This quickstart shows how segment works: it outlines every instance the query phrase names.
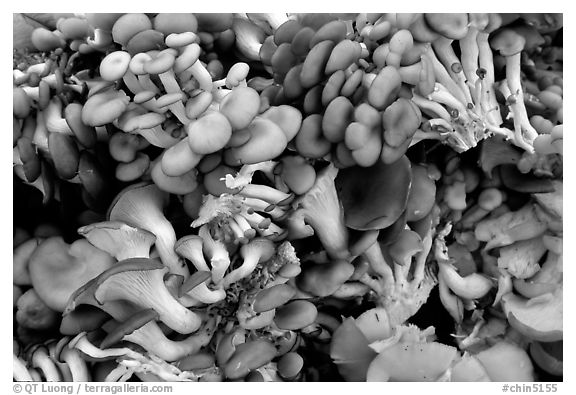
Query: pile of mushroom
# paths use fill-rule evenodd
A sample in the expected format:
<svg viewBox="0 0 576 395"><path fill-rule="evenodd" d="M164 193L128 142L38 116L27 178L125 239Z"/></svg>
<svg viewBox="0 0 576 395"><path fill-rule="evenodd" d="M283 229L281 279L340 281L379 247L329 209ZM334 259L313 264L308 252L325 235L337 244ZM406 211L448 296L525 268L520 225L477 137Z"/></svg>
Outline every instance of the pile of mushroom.
<svg viewBox="0 0 576 395"><path fill-rule="evenodd" d="M562 379L563 305L563 74L562 14L374 13L327 14L193 13L62 14L59 19L30 29L13 53L14 285L14 381L545 381Z"/></svg>

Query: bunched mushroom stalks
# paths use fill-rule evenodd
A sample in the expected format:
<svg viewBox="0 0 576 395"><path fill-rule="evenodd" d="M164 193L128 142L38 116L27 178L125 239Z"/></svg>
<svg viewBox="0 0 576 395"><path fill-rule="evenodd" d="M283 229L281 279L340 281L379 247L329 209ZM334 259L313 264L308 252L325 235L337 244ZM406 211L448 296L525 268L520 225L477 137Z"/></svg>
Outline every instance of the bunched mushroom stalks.
<svg viewBox="0 0 576 395"><path fill-rule="evenodd" d="M13 156L14 182L13 283L14 334L13 373L14 381L517 381L559 381L563 373L563 14L429 13L177 13L85 13L32 18L31 14L14 14L15 21L34 20L34 25L15 25L13 64Z"/></svg>

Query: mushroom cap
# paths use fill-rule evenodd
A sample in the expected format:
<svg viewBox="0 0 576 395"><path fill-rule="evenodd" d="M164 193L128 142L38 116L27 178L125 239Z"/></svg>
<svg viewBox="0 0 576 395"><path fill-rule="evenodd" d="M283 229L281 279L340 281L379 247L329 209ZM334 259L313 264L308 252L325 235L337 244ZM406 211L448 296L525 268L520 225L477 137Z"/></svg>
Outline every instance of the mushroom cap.
<svg viewBox="0 0 576 395"><path fill-rule="evenodd" d="M133 314L121 323L114 323L114 321L109 321L113 325L108 325L109 330L107 336L102 341L99 346L102 350L110 347L123 340L123 337L130 334L150 322L154 320L158 319L158 313L153 309L143 309Z"/></svg>
<svg viewBox="0 0 576 395"><path fill-rule="evenodd" d="M108 54L101 62L99 68L101 77L107 81L114 81L118 80L123 77L128 69L130 63L131 57L129 53L125 51L115 51Z"/></svg>
<svg viewBox="0 0 576 395"><path fill-rule="evenodd" d="M31 41L33 45L37 50L42 52L51 51L55 49L64 47L66 43L63 37L43 27L38 27L33 30L30 37Z"/></svg>
<svg viewBox="0 0 576 395"><path fill-rule="evenodd" d="M457 357L458 351L455 347L449 346L436 342L398 342L386 348L371 362L367 372L367 381L435 381L448 369L451 364Z"/></svg>
<svg viewBox="0 0 576 395"><path fill-rule="evenodd" d="M262 118L271 120L280 127L285 134L287 141L291 141L297 134L301 126L303 118L302 113L294 107L288 105L272 106L260 115Z"/></svg>
<svg viewBox="0 0 576 395"><path fill-rule="evenodd" d="M274 159L283 152L288 143L285 133L277 124L268 119L256 117L247 128L250 134L250 138L244 144L224 150L224 159L226 164L234 166L242 164L253 164Z"/></svg>
<svg viewBox="0 0 576 395"><path fill-rule="evenodd" d="M172 68L175 62L176 58L172 53L168 52L161 52L155 57L146 63L144 65L144 69L147 73L152 74L160 74L166 72Z"/></svg>
<svg viewBox="0 0 576 395"><path fill-rule="evenodd" d="M154 112L147 112L140 115L133 115L132 117L123 119L122 129L127 132L136 132L142 129L148 129L156 127L162 124L165 120L166 116L162 114Z"/></svg>
<svg viewBox="0 0 576 395"><path fill-rule="evenodd" d="M193 192L198 185L197 178L198 171L194 168L183 174L176 176L170 176L164 173L162 169L161 160L158 160L151 164L151 177L154 183L162 190L172 194L183 195Z"/></svg>
<svg viewBox="0 0 576 395"><path fill-rule="evenodd" d="M87 304L98 307L102 306L109 301L101 300L96 296L96 292L101 284L115 274L132 271L161 270L166 269L159 260L143 258L134 258L119 262L101 273L74 291L69 300L63 312L66 315L75 310L78 306ZM119 316L111 312L111 315L116 319L124 319L126 315ZM128 311L131 309L123 309ZM119 310L115 309L116 313Z"/></svg>
<svg viewBox="0 0 576 395"><path fill-rule="evenodd" d="M204 155L216 152L225 147L229 141L232 135L232 126L226 117L221 112L213 111L201 116L196 120L191 122L185 127L188 135L188 142L193 152Z"/></svg>
<svg viewBox="0 0 576 395"><path fill-rule="evenodd" d="M196 32L198 29L198 21L195 15L191 13L160 13L155 16L153 23L155 30L167 35L173 33Z"/></svg>
<svg viewBox="0 0 576 395"><path fill-rule="evenodd" d="M86 18L90 25L96 28L101 29L107 31L111 31L114 24L124 13L85 13Z"/></svg>
<svg viewBox="0 0 576 395"><path fill-rule="evenodd" d="M425 217L430 211L435 204L436 188L435 181L428 176L427 169L423 166L415 164L412 164L412 182L407 202L406 213L407 217L406 220L410 222L419 220Z"/></svg>
<svg viewBox="0 0 576 395"><path fill-rule="evenodd" d="M152 233L156 236L156 241L155 245L161 257L163 263L175 274L179 274L187 278L189 274L186 266L174 251L174 245L176 242L176 237L174 229L172 225L166 218L162 212L168 203L170 195L159 188L156 184L148 182L143 182L131 185L120 192L113 201L108 210L107 215L108 220L116 221L120 221L132 226L144 229Z"/></svg>
<svg viewBox="0 0 576 395"><path fill-rule="evenodd" d="M140 228L131 226L119 221L105 221L84 226L78 229L78 233L86 238L93 245L102 250L107 252L118 260L136 257L148 257L149 251L151 247L155 242L156 236L150 232Z"/></svg>
<svg viewBox="0 0 576 395"><path fill-rule="evenodd" d="M546 342L558 341L563 339L563 295L562 286L558 286L554 292L533 298L527 299L511 292L502 296L502 306L511 327L515 329L523 335L532 340Z"/></svg>
<svg viewBox="0 0 576 395"><path fill-rule="evenodd" d="M410 264L410 260L412 256L421 251L423 248L422 240L417 232L405 229L398 235L398 238L393 243L388 246L388 251L394 262L401 265Z"/></svg>
<svg viewBox="0 0 576 395"><path fill-rule="evenodd" d="M180 73L191 67L197 61L199 57L201 52L201 48L198 44L194 42L186 46L180 55L176 58L174 66L174 70L176 73Z"/></svg>
<svg viewBox="0 0 576 395"><path fill-rule="evenodd" d="M142 182L131 185L119 192L111 204L107 213L107 218L112 221L117 221L124 222L129 225L139 227L135 222L139 216L131 217L132 214L138 214L140 209L146 209L150 205L157 207L159 211L162 211L168 203L169 199L169 195L159 189L155 184L148 182ZM149 212L139 213L145 216ZM142 227L142 229L150 230Z"/></svg>
<svg viewBox="0 0 576 395"><path fill-rule="evenodd" d="M274 242L266 238L262 237L256 237L246 244L242 245L240 249L240 253L243 258L255 253L259 255L259 262L264 262L270 259L274 255L275 251L275 247Z"/></svg>
<svg viewBox="0 0 576 395"><path fill-rule="evenodd" d="M89 126L102 126L112 122L122 115L127 108L130 98L123 91L119 90L110 89L105 91L95 94L88 98L82 109L82 121Z"/></svg>
<svg viewBox="0 0 576 395"><path fill-rule="evenodd" d="M190 276L182 285L179 291L179 296L182 297L190 291L199 285L211 279L212 275L210 271L200 270Z"/></svg>
<svg viewBox="0 0 576 395"><path fill-rule="evenodd" d="M82 332L88 332L100 328L103 323L109 320L112 317L104 311L92 305L82 305L77 307L72 311L64 315L63 316L61 321L59 330L62 335L76 335Z"/></svg>
<svg viewBox="0 0 576 395"><path fill-rule="evenodd" d="M467 13L425 13L424 17L427 24L431 29L445 37L455 40L463 39L467 34L469 27L469 17Z"/></svg>
<svg viewBox="0 0 576 395"><path fill-rule="evenodd" d="M118 263L97 278L92 288L94 299L100 304L117 301L125 301L133 304L141 309L152 308L159 314L159 319L172 329L183 334L191 333L197 330L201 324L201 319L199 315L189 310L177 301L167 288L164 282L164 276L169 270L159 261L154 259L140 258L130 258Z"/></svg>
<svg viewBox="0 0 576 395"><path fill-rule="evenodd" d="M139 32L130 39L126 45L126 50L132 55L152 50L160 49L164 47L164 34L155 30L151 29L147 29Z"/></svg>
<svg viewBox="0 0 576 395"><path fill-rule="evenodd" d="M114 42L115 42L125 47L129 40L138 33L144 30L152 29L152 24L148 16L142 13L129 13L123 15L115 21L111 31Z"/></svg>
<svg viewBox="0 0 576 395"><path fill-rule="evenodd" d="M149 54L145 53L140 53L133 55L131 59L129 64L129 68L132 73L136 75L140 75L147 74L144 68L145 64L153 59Z"/></svg>
<svg viewBox="0 0 576 395"><path fill-rule="evenodd" d="M200 236L196 235L188 235L181 238L176 242L175 246L175 250L178 255L191 261L195 267L205 269L203 270L208 270L208 267L205 261L203 254L203 240Z"/></svg>
<svg viewBox="0 0 576 395"><path fill-rule="evenodd" d="M107 253L95 247L86 240L82 239L76 241L69 245L60 236L47 238L37 247L30 259L29 268L33 287L45 303L51 308L57 311L64 311L70 297L77 289L99 275L114 264L114 259Z"/></svg>
<svg viewBox="0 0 576 395"><path fill-rule="evenodd" d="M522 36L511 29L504 28L492 34L490 40L490 45L494 50L498 50L502 56L511 56L517 54L523 50L526 43L526 39Z"/></svg>
<svg viewBox="0 0 576 395"><path fill-rule="evenodd" d="M97 139L96 131L93 127L86 125L82 122L82 111L83 105L79 103L69 103L64 110L64 117L68 125L76 138L81 145L87 148L92 148L96 145Z"/></svg>
<svg viewBox="0 0 576 395"><path fill-rule="evenodd" d="M344 209L346 225L352 229L361 230L383 229L393 224L402 214L405 210L411 185L411 169L410 162L406 156L402 156L399 160L391 164L385 164L380 161L372 167L366 168L355 166L340 170L335 180L338 193Z"/></svg>
<svg viewBox="0 0 576 395"><path fill-rule="evenodd" d="M260 106L260 97L257 91L253 88L240 86L235 88L224 98L220 104L219 111L229 120L230 124L234 130L239 130L248 127L256 115L258 114Z"/></svg>

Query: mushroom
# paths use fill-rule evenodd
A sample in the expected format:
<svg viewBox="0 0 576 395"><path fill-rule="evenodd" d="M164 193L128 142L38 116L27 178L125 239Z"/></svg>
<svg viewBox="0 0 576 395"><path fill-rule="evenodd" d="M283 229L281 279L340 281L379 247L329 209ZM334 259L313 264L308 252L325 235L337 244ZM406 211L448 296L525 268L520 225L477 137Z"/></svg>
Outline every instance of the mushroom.
<svg viewBox="0 0 576 395"><path fill-rule="evenodd" d="M82 305L75 308L73 311L69 312L62 317L59 330L62 335L76 335L82 332L89 332L101 328L102 324L109 320L111 318L109 314L102 310L92 305Z"/></svg>
<svg viewBox="0 0 576 395"><path fill-rule="evenodd" d="M418 233L408 229L404 229L398 236L396 240L391 243L388 247L388 252L395 263L406 268L408 270L413 256L423 250L422 240Z"/></svg>
<svg viewBox="0 0 576 395"><path fill-rule="evenodd" d="M400 216L406 208L410 186L411 171L409 160L405 156L391 164L385 164L381 162L369 168L353 167L340 170L335 180L337 189L344 208L346 225L357 230L381 229L392 225Z"/></svg>
<svg viewBox="0 0 576 395"><path fill-rule="evenodd" d="M234 16L232 23L232 30L234 31L236 38L236 47L245 58L250 61L260 61L259 53L266 36L266 35L263 29L246 18L238 17Z"/></svg>
<svg viewBox="0 0 576 395"><path fill-rule="evenodd" d="M65 336L56 343L50 345L49 349L51 358L59 365L61 371L66 371L70 378L64 381L85 382L91 381L91 375L86 361L80 351L77 349L69 347L69 343L71 339L69 336Z"/></svg>
<svg viewBox="0 0 576 395"><path fill-rule="evenodd" d="M90 244L87 240L81 239L68 245L60 236L47 238L40 243L30 258L29 268L32 285L39 296L47 306L56 311L63 311L70 297L75 290L113 265L115 261L111 256Z"/></svg>
<svg viewBox="0 0 576 395"><path fill-rule="evenodd" d="M175 247L176 252L181 256L191 261L198 271L193 274L184 282L180 288L180 296L188 295L202 303L212 304L224 299L226 295L222 288L212 289L207 286L206 282L213 277L213 273L208 267L203 254L203 240L200 236L194 235L188 235L178 240ZM221 277L217 273L216 276Z"/></svg>
<svg viewBox="0 0 576 395"><path fill-rule="evenodd" d="M59 314L55 311L49 308L39 297L33 288L30 288L19 297L15 302L16 312L15 319L21 327L37 330L50 330L54 328L58 322L59 318Z"/></svg>
<svg viewBox="0 0 576 395"><path fill-rule="evenodd" d="M219 108L220 112L228 119L233 130L240 130L248 127L258 113L260 106L260 98L258 92L252 88L239 86L233 89L222 101Z"/></svg>
<svg viewBox="0 0 576 395"><path fill-rule="evenodd" d="M119 80L125 75L128 70L131 59L130 53L123 51L115 51L110 53L104 57L100 63L99 69L101 77L106 81L111 81L111 82Z"/></svg>
<svg viewBox="0 0 576 395"><path fill-rule="evenodd" d="M36 344L28 350L29 359L31 367L39 369L42 373L44 377L47 382L58 382L62 381L62 377L60 372L54 362L50 357L48 350L44 345L40 344Z"/></svg>
<svg viewBox="0 0 576 395"><path fill-rule="evenodd" d="M173 68L174 67L176 58L170 52L162 51L154 58L143 64L144 71L150 74L158 75L158 77L162 83L166 93L183 93L178 82L177 82ZM186 125L191 121L186 115L185 107L181 100L177 100L167 106L170 110L178 119L182 124Z"/></svg>
<svg viewBox="0 0 576 395"><path fill-rule="evenodd" d="M271 160L280 155L286 147L288 142L286 135L280 127L271 120L257 117L248 125L249 139L241 145L227 149L224 154L224 159L226 163L233 166L243 164L254 164L260 162Z"/></svg>
<svg viewBox="0 0 576 395"><path fill-rule="evenodd" d="M23 242L14 249L13 256L13 283L17 285L30 285L31 281L28 268L30 258L41 241L39 238L34 237Z"/></svg>
<svg viewBox="0 0 576 395"><path fill-rule="evenodd" d="M117 119L127 108L130 99L123 91L119 91L112 89L111 89L97 93L89 97L82 109L82 120L86 125L93 126L103 126Z"/></svg>
<svg viewBox="0 0 576 395"><path fill-rule="evenodd" d="M297 152L304 157L314 159L318 159L323 157L330 152L332 145L324 136L322 132L322 115L316 113L312 113L305 118L302 122L300 129L294 138L294 142Z"/></svg>
<svg viewBox="0 0 576 395"><path fill-rule="evenodd" d="M95 278L76 291L67 305L64 313L67 314L80 304L90 304L98 307L103 306L104 311L109 312L115 319L122 321L132 314L135 309L154 309L158 314L159 320L175 331L186 334L195 332L202 325L201 317L183 306L172 296L165 284L163 279L168 270L160 261L146 258L130 258L118 263Z"/></svg>
<svg viewBox="0 0 576 395"><path fill-rule="evenodd" d="M129 40L138 33L144 30L152 29L152 23L146 14L140 13L129 13L123 15L116 20L113 25L111 31L114 42L126 47Z"/></svg>
<svg viewBox="0 0 576 395"><path fill-rule="evenodd" d="M194 266L198 271L210 271L209 267L204 259L203 250L203 241L201 237L197 235L189 235L181 238L177 241L174 248L177 254L184 258L188 259Z"/></svg>
<svg viewBox="0 0 576 395"><path fill-rule="evenodd" d="M146 323L135 329L123 331L122 325L115 328L110 332L100 346L102 348L108 348L116 343L116 341L121 340L137 344L141 346L147 351L168 362L172 362L196 353L203 347L209 343L217 327L218 320L213 317L208 319L196 333L181 340L170 340L163 332L159 325L154 321ZM112 338L117 339L113 342Z"/></svg>
<svg viewBox="0 0 576 395"><path fill-rule="evenodd" d="M259 115L260 117L271 120L281 128L285 134L288 142L292 141L295 137L300 129L303 117L301 112L297 109L289 105L281 105L279 106L274 106L269 108L264 112Z"/></svg>
<svg viewBox="0 0 576 395"><path fill-rule="evenodd" d="M219 151L227 145L232 135L232 128L231 124L223 113L215 111L207 111L200 117L187 125L186 129L188 136L187 140L192 151L197 154L205 155Z"/></svg>
<svg viewBox="0 0 576 395"><path fill-rule="evenodd" d="M132 56L129 64L129 68L130 72L136 76L139 84L144 91L148 91L156 94L160 93L160 89L156 85L151 79L149 74L144 69L144 65L151 60L152 60L152 56L147 53L139 53Z"/></svg>
<svg viewBox="0 0 576 395"><path fill-rule="evenodd" d="M18 382L35 381L26 366L26 362L13 353L13 379Z"/></svg>
<svg viewBox="0 0 576 395"><path fill-rule="evenodd" d="M198 32L198 21L195 15L191 13L160 13L155 16L153 21L154 29L162 33L167 36L172 33Z"/></svg>
<svg viewBox="0 0 576 395"><path fill-rule="evenodd" d="M310 233L310 229L304 225L309 225L313 230L330 256L334 258L343 258L348 256L348 232L344 223L344 213L342 209L342 205L338 196L334 180L339 172L333 165L329 165L328 167L320 171L312 188L293 203L295 208L293 221L291 225L293 227L292 232L301 235L305 236Z"/></svg>
<svg viewBox="0 0 576 395"><path fill-rule="evenodd" d="M77 141L83 146L87 148L93 148L96 144L96 132L93 127L86 125L82 122L82 110L83 106L79 103L69 103L64 110L64 116Z"/></svg>
<svg viewBox="0 0 576 395"><path fill-rule="evenodd" d="M108 220L113 221L119 221L138 228L144 229L156 236L155 246L161 258L163 264L169 268L171 273L181 275L187 278L189 274L188 268L175 252L174 247L176 240L175 232L171 224L164 215L163 211L168 202L169 195L161 190L154 184L144 182L132 185L121 191L112 203L107 214Z"/></svg>
<svg viewBox="0 0 576 395"><path fill-rule="evenodd" d="M162 169L162 159L160 158L149 165L151 168L150 176L155 184L162 190L169 193L179 195L185 195L194 191L198 185L197 179L198 171L193 168L187 172L177 176L170 176L164 173Z"/></svg>
<svg viewBox="0 0 576 395"><path fill-rule="evenodd" d="M204 156L193 151L189 143L189 139L185 138L169 148L162 154L161 161L161 168L164 174L168 176L175 177L180 176L190 171L196 167ZM193 121L190 125L194 123Z"/></svg>
<svg viewBox="0 0 576 395"><path fill-rule="evenodd" d="M268 261L275 253L274 243L266 238L258 237L245 244L240 249L240 254L244 260L241 266L233 270L224 277L224 288L228 288L231 284L240 280L250 275L255 269L259 263Z"/></svg>
<svg viewBox="0 0 576 395"><path fill-rule="evenodd" d="M102 350L95 346L87 337L86 333L81 333L70 341L69 346L77 349L86 355L98 361L112 358L116 358L120 361L118 366L109 372L104 381L116 381L120 380L125 381L135 372L144 372L152 374L162 380L169 381L189 381L192 377L174 366L158 358L151 359L127 347L117 348Z"/></svg>
<svg viewBox="0 0 576 395"><path fill-rule="evenodd" d="M504 28L493 34L490 41L490 45L493 49L498 51L506 59L506 79L500 88L505 97L513 115L514 125L514 136L515 144L525 149L529 152L533 152L532 144L538 133L532 126L529 121L526 108L524 104L524 96L521 81L521 53L525 46L526 41L525 38L511 29Z"/></svg>
<svg viewBox="0 0 576 395"><path fill-rule="evenodd" d="M166 116L160 113L154 112L147 112L143 106L131 103L127 111L122 114L118 119L116 123L118 127L126 132L140 135L146 139L152 145L163 148L167 148L176 144L180 139L174 136L162 127L162 123L166 120Z"/></svg>
<svg viewBox="0 0 576 395"><path fill-rule="evenodd" d="M116 166L115 175L118 180L124 182L130 182L135 181L142 177L149 169L150 165L150 159L148 155L144 153L139 152L134 160L128 163L120 163Z"/></svg>
<svg viewBox="0 0 576 395"><path fill-rule="evenodd" d="M214 240L207 225L204 225L199 228L198 234L202 239L205 254L210 260L213 284L219 284L223 279L226 271L230 265L231 261L229 253L225 244L219 240Z"/></svg>
<svg viewBox="0 0 576 395"><path fill-rule="evenodd" d="M130 226L124 223L117 221L107 221L92 224L79 228L78 233L86 238L92 244L98 248L108 253L119 261L129 258L138 258L136 257L148 258L151 246L155 243L156 237L148 231L135 227Z"/></svg>

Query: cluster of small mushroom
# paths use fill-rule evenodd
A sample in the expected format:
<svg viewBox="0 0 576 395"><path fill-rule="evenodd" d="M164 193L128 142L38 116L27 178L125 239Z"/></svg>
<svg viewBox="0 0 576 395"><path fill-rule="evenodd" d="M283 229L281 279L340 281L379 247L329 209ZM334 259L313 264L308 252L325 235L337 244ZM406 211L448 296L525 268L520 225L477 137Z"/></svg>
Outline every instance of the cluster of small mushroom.
<svg viewBox="0 0 576 395"><path fill-rule="evenodd" d="M42 226L29 234L20 227L14 237L15 379L41 381L163 381L308 381L337 378L352 381L532 381L540 372L562 376L562 247L563 141L561 15L549 14L199 14L82 14L58 20L54 29L36 28L30 40L41 55L20 54L14 69L14 172L19 179L43 192L44 204L57 204L66 213L69 195L81 200L65 230ZM438 309L430 320L420 320L433 301L447 318L449 335L437 333Z"/></svg>

